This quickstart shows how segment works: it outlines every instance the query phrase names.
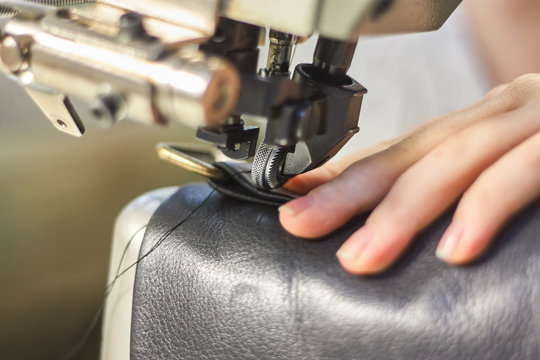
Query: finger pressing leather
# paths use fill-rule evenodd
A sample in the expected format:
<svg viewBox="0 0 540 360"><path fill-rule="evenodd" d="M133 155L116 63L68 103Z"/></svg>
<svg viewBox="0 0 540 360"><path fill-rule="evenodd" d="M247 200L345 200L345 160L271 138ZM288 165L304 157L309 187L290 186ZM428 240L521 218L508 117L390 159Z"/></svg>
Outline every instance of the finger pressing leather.
<svg viewBox="0 0 540 360"><path fill-rule="evenodd" d="M294 200L281 208L280 215L281 222L285 229L297 236L309 238L320 237L336 229L345 223L357 213L366 211L374 207L386 194L400 175L413 164L423 157L426 153L449 136L476 121L482 121L476 117L502 110L495 105L485 105L490 101L485 101L479 105L441 118L439 122L434 122L421 126L407 134L403 140L380 152L356 162L331 181L328 181L338 172L340 168L323 168L313 175L306 175L303 179L307 179L318 186L305 197Z"/></svg>
<svg viewBox="0 0 540 360"><path fill-rule="evenodd" d="M374 156L360 161L352 165L333 180L316 188L304 197L291 201L280 208L280 220L285 229L294 235L307 238L314 238L322 236L338 228L359 212L363 212L369 210L386 194L387 190L401 171L399 168L403 163L398 157L401 153L384 151Z"/></svg>
<svg viewBox="0 0 540 360"><path fill-rule="evenodd" d="M493 100L506 89L508 85L501 85L491 90L482 100L463 110L442 116L431 121L420 125L399 136L348 156L338 161L334 161L326 164L319 168L297 176L290 180L285 186L286 189L301 194L305 194L319 186L330 181L352 164L363 159L385 150L398 143L404 141L418 143L418 156L421 156L434 146L453 133L459 131L464 127L471 123L504 111L508 108L507 103L503 101Z"/></svg>
<svg viewBox="0 0 540 360"><path fill-rule="evenodd" d="M351 272L360 273L369 273L381 271L387 267L398 257L414 236L440 214L488 167L504 154L540 129L540 122L535 114L521 109L474 124L455 135L437 147L404 173L396 182L386 197L368 218L367 223L373 234L368 242L360 231L344 244L338 255L344 267ZM367 245L357 245L367 241ZM358 248L363 249L355 253Z"/></svg>
<svg viewBox="0 0 540 360"><path fill-rule="evenodd" d="M456 211L452 224L445 233L437 250L437 255L442 259L450 263L457 264L465 263L473 260L482 254L499 231L508 220L538 197L540 193L540 134L537 133L506 154L483 173L467 191L462 198Z"/></svg>
<svg viewBox="0 0 540 360"><path fill-rule="evenodd" d="M305 194L319 186L333 179L355 162L384 150L401 139L400 137L380 143L364 150L353 153L337 161L332 161L318 168L303 174L299 175L288 181L284 187L288 190L301 194Z"/></svg>

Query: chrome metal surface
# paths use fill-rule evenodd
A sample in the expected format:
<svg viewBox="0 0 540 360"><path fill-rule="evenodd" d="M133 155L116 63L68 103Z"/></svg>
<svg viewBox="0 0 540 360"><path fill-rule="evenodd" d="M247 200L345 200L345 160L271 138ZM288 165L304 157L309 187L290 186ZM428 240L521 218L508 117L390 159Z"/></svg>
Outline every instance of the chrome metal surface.
<svg viewBox="0 0 540 360"><path fill-rule="evenodd" d="M113 6L133 12L139 13L149 17L155 18L183 27L190 28L210 37L214 32L216 24L220 1L218 0L154 0L150 1L146 0L97 0L101 3Z"/></svg>
<svg viewBox="0 0 540 360"><path fill-rule="evenodd" d="M157 0L48 0L0 1L0 14L19 14L4 26L1 33L0 68L10 76L18 78L54 125L63 131L79 137L85 131L66 95L80 98L92 104L95 115L109 126L123 118L150 124L163 124L174 120L194 128L204 127L212 131L221 129L230 116L243 109L242 113L262 115L271 119L284 117L272 125L294 130L294 121L301 121L315 125L310 133L319 135L317 148L325 157L304 156L307 167L319 165L335 154L333 150L343 145L357 129L355 111L360 109L358 100L352 112L348 95L326 115L334 120L338 112L354 125L337 140L332 140L331 130L319 125L323 104L317 112L303 112L290 103L288 112L278 107L289 100L312 102L315 94L308 94L311 85L328 90L327 96L337 96L331 88L344 79L354 51L354 44L361 35L424 31L434 30L441 26L461 0ZM314 61L314 73L326 75L304 87L294 99L281 91L277 93L265 90L277 87L270 80L288 76L292 50L297 38L307 37L318 32L320 37ZM219 43L223 22L237 23L237 21L271 29L269 54L265 72L268 78L246 76L254 73L257 53L256 43L243 47L234 47L226 41L219 52L210 52L204 45ZM286 148L262 144L254 162L253 180L262 188L279 187L297 166L289 166L304 154L300 144L295 154L288 157ZM274 143L293 145L288 143L293 136L289 134ZM239 98L241 78L243 82L242 94L258 94ZM238 31L233 31L233 36L244 36ZM313 119L305 114L318 114Z"/></svg>
<svg viewBox="0 0 540 360"><path fill-rule="evenodd" d="M269 46L267 62L265 70L265 74L269 76L289 76L289 70L293 48L297 42L297 37L293 35L273 30L271 30L269 34Z"/></svg>
<svg viewBox="0 0 540 360"><path fill-rule="evenodd" d="M96 0L17 0L15 1L2 1L0 4L0 18L7 18L15 16L19 11L18 7L23 6L29 4L35 4L48 6L55 7L64 7L78 5L87 4L91 4L96 2Z"/></svg>
<svg viewBox="0 0 540 360"><path fill-rule="evenodd" d="M221 8L222 10L221 15L235 20L249 23L261 26L267 26L273 29L301 36L310 36L317 28L317 21L321 4L323 0L250 0L223 0Z"/></svg>
<svg viewBox="0 0 540 360"><path fill-rule="evenodd" d="M282 173L283 167L287 154L286 148L276 145L267 144L263 142L260 145L254 160L251 175L252 180L258 188L265 189L272 189L280 187L284 184L285 178Z"/></svg>
<svg viewBox="0 0 540 360"><path fill-rule="evenodd" d="M83 12L60 12L52 11L37 21L20 18L11 19L4 28L5 40L10 46L2 58L8 60L12 74L21 64L11 38L28 37L32 39L28 50L32 65L21 82L38 84L85 100L91 103L107 94L113 94L123 99L127 109L123 115L114 119L124 118L146 123L165 123L175 120L192 127L203 126L215 126L225 120L235 105L240 83L239 76L233 66L224 59L206 55L198 51L195 45L182 47L178 50L168 49L168 45L150 36L132 39L128 44L120 41L110 23L99 23Z"/></svg>
<svg viewBox="0 0 540 360"><path fill-rule="evenodd" d="M2 2L9 3L18 3L16 2L25 3L33 3L50 6L59 7L63 7L83 4L87 4L96 3L96 0L18 0L14 1L12 0L10 1L4 1Z"/></svg>
<svg viewBox="0 0 540 360"><path fill-rule="evenodd" d="M122 95L111 93L109 94L105 94L97 98L91 107L91 111L100 125L105 127L109 127L113 125L118 121L125 119L127 115L127 106L125 100Z"/></svg>
<svg viewBox="0 0 540 360"><path fill-rule="evenodd" d="M23 46L15 37L11 36L7 36L1 41L0 52L0 58L3 64L13 73L17 72L22 69L27 59L28 49Z"/></svg>
<svg viewBox="0 0 540 360"><path fill-rule="evenodd" d="M2 6L0 6L0 19L5 18L13 17L14 16L17 14L17 11L8 7Z"/></svg>
<svg viewBox="0 0 540 360"><path fill-rule="evenodd" d="M316 31L323 36L340 40L356 41L359 36L366 35L428 31L438 29L455 9L462 0L294 0L223 0L222 15L233 19L271 28L300 36L309 36Z"/></svg>
<svg viewBox="0 0 540 360"><path fill-rule="evenodd" d="M188 154L182 149L182 145L178 145L166 143L159 143L157 147L158 156L162 159L182 168L189 171L217 181L223 181L228 175L222 170L209 163Z"/></svg>
<svg viewBox="0 0 540 360"><path fill-rule="evenodd" d="M51 123L59 130L65 133L78 137L83 136L85 129L77 113L73 107L68 97L63 94L43 89L34 88L27 86L25 90L44 113Z"/></svg>

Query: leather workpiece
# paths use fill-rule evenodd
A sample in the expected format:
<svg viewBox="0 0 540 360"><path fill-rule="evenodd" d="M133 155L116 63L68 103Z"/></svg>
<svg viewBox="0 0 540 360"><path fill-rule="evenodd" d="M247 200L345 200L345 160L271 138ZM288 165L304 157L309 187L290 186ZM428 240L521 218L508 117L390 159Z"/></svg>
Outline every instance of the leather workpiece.
<svg viewBox="0 0 540 360"><path fill-rule="evenodd" d="M384 274L374 277L359 277L346 273L339 265L335 253L344 240L366 220L364 216L357 217L342 229L319 241L307 241L290 236L280 227L276 208L230 198L213 190L207 185L197 184L182 188L158 209L149 223L140 254L146 253L172 229L160 246L137 266L132 320L131 359L291 359L540 359L540 248L538 241L540 226L540 203L536 203L515 219L501 234L490 251L479 262L467 267L450 267L434 257L436 245L451 218L449 212L422 233L397 264ZM174 228L192 212L188 220Z"/></svg>
<svg viewBox="0 0 540 360"><path fill-rule="evenodd" d="M230 197L255 203L272 206L279 206L297 197L297 194L293 193L282 188L271 190L262 190L256 187L251 178L251 165L244 162L217 162L212 164L224 171L228 176L222 181L217 181L210 179L206 179L210 186L219 192Z"/></svg>

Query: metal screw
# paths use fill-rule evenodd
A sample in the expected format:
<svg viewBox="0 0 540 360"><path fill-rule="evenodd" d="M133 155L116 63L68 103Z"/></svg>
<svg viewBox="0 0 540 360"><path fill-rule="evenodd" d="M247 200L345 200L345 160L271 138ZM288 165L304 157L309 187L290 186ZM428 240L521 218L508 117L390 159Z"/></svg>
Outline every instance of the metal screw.
<svg viewBox="0 0 540 360"><path fill-rule="evenodd" d="M118 35L119 40L128 43L134 40L145 40L150 41L153 39L146 31L144 25L142 16L136 13L128 13L120 17L120 29Z"/></svg>
<svg viewBox="0 0 540 360"><path fill-rule="evenodd" d="M127 108L124 99L121 95L114 94L111 94L98 97L92 105L91 108L92 113L102 126L107 127L114 125L114 123L121 120L125 118L127 114Z"/></svg>
<svg viewBox="0 0 540 360"><path fill-rule="evenodd" d="M15 73L21 70L25 63L27 55L27 50L21 46L21 44L15 37L11 36L6 36L2 41L2 45L0 49L0 58L3 63L11 72Z"/></svg>

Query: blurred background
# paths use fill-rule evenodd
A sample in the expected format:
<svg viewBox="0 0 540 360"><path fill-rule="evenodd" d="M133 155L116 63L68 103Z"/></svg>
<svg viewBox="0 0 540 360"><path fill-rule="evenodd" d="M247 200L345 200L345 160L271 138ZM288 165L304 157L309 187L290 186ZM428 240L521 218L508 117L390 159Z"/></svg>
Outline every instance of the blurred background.
<svg viewBox="0 0 540 360"><path fill-rule="evenodd" d="M178 185L200 179L158 160L154 148L159 141L193 139L193 131L176 126L167 128L151 127L125 122L107 130L92 125L89 115L82 115L88 132L81 139L73 138L56 130L17 84L0 75L0 281L3 287L0 293L0 359L61 359L81 337L102 301L105 285L112 231L115 218L125 204L143 193L163 186ZM97 330L77 359L98 359L99 323Z"/></svg>

